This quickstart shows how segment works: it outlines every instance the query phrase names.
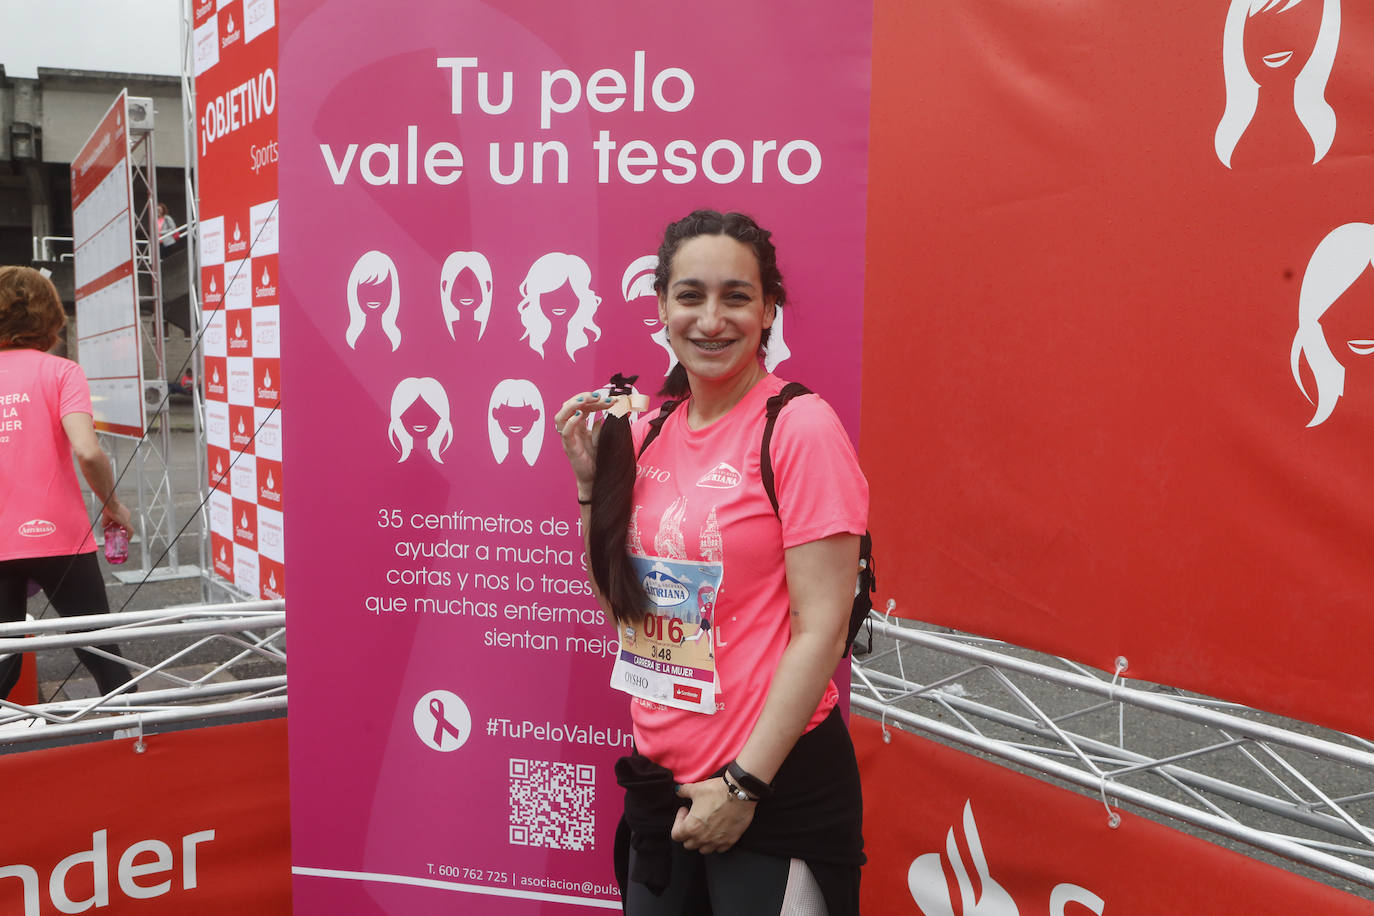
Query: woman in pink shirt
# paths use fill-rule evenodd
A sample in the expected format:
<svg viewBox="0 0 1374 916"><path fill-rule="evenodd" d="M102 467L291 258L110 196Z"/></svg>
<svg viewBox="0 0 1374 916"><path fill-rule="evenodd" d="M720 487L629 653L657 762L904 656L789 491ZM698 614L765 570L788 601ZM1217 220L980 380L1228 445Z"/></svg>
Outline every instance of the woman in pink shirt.
<svg viewBox="0 0 1374 916"><path fill-rule="evenodd" d="M626 790L626 810L617 839L617 865L627 912L635 916L701 912L708 903L712 913L857 913L859 866L863 863L858 771L831 677L843 653L868 502L867 486L847 435L832 409L815 395L786 400L767 446L778 504L772 504L760 470L767 405L786 385L761 364L762 349L786 296L769 233L743 214L699 210L666 227L655 276L659 312L677 361L661 393L679 399L674 409L648 413L632 426L602 418L614 401L602 392L584 392L567 401L554 419L575 472L599 598L623 634L611 686L629 693L636 752L617 763L617 777ZM702 593L711 595L709 625L703 625Z"/></svg>
<svg viewBox="0 0 1374 916"><path fill-rule="evenodd" d="M107 613L109 609L90 523L71 459L73 454L93 492L102 501L102 522L130 526L130 511L114 494L113 472L94 432L90 391L83 371L76 363L44 352L56 344L66 316L52 282L30 267L0 266L0 469L0 622L16 622L25 618L28 581L38 582L53 607L63 616ZM82 649L76 651L104 694L111 692L130 680L125 665ZM19 677L19 656L0 658L0 697L7 696ZM97 648L118 655L117 648L106 644Z"/></svg>

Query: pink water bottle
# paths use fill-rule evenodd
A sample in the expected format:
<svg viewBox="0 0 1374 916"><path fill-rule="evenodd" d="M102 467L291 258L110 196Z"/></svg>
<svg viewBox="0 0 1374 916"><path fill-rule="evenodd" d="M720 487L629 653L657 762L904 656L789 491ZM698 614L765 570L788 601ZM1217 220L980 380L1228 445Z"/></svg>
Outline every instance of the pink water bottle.
<svg viewBox="0 0 1374 916"><path fill-rule="evenodd" d="M104 550L107 561L113 565L123 564L127 559L128 553L128 531L116 522L109 522L104 529Z"/></svg>

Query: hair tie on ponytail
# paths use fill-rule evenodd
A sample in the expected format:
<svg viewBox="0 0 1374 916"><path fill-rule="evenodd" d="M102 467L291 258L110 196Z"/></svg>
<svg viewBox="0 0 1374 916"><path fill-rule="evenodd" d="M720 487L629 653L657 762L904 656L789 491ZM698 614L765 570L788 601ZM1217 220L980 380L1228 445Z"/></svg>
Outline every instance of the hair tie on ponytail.
<svg viewBox="0 0 1374 916"><path fill-rule="evenodd" d="M598 437L588 532L590 571L617 622L637 624L644 618L645 592L630 562L627 546L629 522L633 506L633 493L636 476L636 461L628 412L647 408L647 398L632 393L637 376L626 377L617 372L609 383L610 396L617 401L604 420Z"/></svg>

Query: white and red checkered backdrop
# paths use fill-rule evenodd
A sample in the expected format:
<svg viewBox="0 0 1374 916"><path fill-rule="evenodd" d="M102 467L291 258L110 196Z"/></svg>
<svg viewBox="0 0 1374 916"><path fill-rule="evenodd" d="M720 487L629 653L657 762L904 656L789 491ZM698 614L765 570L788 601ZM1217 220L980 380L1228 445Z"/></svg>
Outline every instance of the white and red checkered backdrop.
<svg viewBox="0 0 1374 916"><path fill-rule="evenodd" d="M285 598L282 513L284 476L281 462L279 302L277 184L277 0L204 0L193 7L200 212L200 245L204 372L213 572L246 593L265 598Z"/></svg>

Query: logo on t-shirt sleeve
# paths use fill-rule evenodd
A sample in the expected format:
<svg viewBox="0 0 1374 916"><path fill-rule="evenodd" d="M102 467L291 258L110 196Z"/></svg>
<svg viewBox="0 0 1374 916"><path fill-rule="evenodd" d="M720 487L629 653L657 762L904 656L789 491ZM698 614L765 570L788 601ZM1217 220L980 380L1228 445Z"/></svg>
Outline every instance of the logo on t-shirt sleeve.
<svg viewBox="0 0 1374 916"><path fill-rule="evenodd" d="M717 489L729 489L739 485L742 478L740 472L725 462L721 462L706 473L696 482L696 486Z"/></svg>

